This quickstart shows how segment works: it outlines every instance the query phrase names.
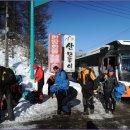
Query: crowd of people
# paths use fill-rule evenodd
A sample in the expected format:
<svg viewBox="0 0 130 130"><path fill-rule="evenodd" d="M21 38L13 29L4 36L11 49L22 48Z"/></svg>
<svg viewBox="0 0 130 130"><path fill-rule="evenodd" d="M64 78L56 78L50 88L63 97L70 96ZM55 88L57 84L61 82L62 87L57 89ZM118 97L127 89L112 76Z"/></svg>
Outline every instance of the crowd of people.
<svg viewBox="0 0 130 130"><path fill-rule="evenodd" d="M113 113L114 113L116 106L116 102L112 96L112 94L114 87L118 85L118 82L115 75L114 74L114 69L111 67L108 68L108 73L104 73L97 77L95 76L94 71L94 70L89 68L86 63L84 63L80 65L81 71L78 76L76 73L76 82L77 82L81 85L82 99L84 111L83 111L86 115L95 113L94 112L94 102L93 100L94 94L97 90L99 83L100 82L104 82L103 88L105 105L105 110L108 114L110 110L112 114ZM56 97L57 101L57 114L65 114L70 115L71 113L71 107L69 103L71 100L75 99L77 95L77 91L74 87L69 85L69 80L66 71L62 69L57 66L54 66L53 69L55 73L54 75L51 75L47 81L48 87L48 96L53 98ZM19 76L19 80L15 77L17 77L11 69L0 66L0 101L1 101L4 94L6 95L7 102L8 118L10 120L14 120L13 103L12 104L13 93L11 90L11 86L15 86L21 78ZM30 94L33 94L33 98L37 99L35 103L42 103L43 101L43 97L44 75L44 71L41 67L34 63L33 68L35 70L35 75L34 82L37 82L38 90L35 90L37 91ZM29 98L29 93L25 93L23 94L28 100Z"/></svg>

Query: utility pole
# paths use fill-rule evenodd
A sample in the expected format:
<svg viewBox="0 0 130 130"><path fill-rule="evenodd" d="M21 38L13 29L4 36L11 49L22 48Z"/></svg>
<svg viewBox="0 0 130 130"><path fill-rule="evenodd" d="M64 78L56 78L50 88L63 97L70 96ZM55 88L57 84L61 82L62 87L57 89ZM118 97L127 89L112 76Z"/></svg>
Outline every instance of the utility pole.
<svg viewBox="0 0 130 130"><path fill-rule="evenodd" d="M8 2L6 0L6 17L5 30L5 67L8 67L8 41L7 34L9 30L8 25L8 16L9 18L8 9Z"/></svg>

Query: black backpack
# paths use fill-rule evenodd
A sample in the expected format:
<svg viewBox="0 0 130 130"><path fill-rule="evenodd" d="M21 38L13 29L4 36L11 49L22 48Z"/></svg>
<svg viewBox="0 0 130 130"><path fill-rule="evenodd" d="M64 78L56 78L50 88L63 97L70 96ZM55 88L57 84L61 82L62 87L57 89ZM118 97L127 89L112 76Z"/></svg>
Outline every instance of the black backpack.
<svg viewBox="0 0 130 130"><path fill-rule="evenodd" d="M26 100L27 100L32 104L38 103L40 100L39 99L40 93L37 91L32 91L30 92L29 92L26 98Z"/></svg>
<svg viewBox="0 0 130 130"><path fill-rule="evenodd" d="M87 74L86 75L86 81L87 83L85 88L88 89L93 90L94 88L94 82L91 78L90 75L92 71L93 70L89 69L89 73Z"/></svg>
<svg viewBox="0 0 130 130"><path fill-rule="evenodd" d="M15 83L16 83L16 78L14 73L13 70L12 70L9 68L5 68L4 70L3 68L2 77L1 75L2 80L2 84L6 86L7 85L11 85Z"/></svg>

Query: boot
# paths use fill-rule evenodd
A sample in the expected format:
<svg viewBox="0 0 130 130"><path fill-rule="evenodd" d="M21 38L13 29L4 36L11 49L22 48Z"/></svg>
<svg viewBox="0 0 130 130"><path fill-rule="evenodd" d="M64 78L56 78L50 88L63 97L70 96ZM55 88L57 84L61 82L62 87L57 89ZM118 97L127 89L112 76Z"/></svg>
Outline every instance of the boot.
<svg viewBox="0 0 130 130"><path fill-rule="evenodd" d="M57 110L57 114L60 115L61 114L61 110Z"/></svg>
<svg viewBox="0 0 130 130"><path fill-rule="evenodd" d="M94 112L94 105L93 103L90 107L90 113L93 114Z"/></svg>
<svg viewBox="0 0 130 130"><path fill-rule="evenodd" d="M71 115L71 111L67 112L64 112L63 115Z"/></svg>
<svg viewBox="0 0 130 130"><path fill-rule="evenodd" d="M85 115L89 115L89 110L85 105L84 107L84 113Z"/></svg>
<svg viewBox="0 0 130 130"><path fill-rule="evenodd" d="M105 110L106 113L109 113L109 109L107 107Z"/></svg>
<svg viewBox="0 0 130 130"><path fill-rule="evenodd" d="M86 108L86 115L89 115L89 110L90 109Z"/></svg>
<svg viewBox="0 0 130 130"><path fill-rule="evenodd" d="M84 107L84 112L86 112L86 108L87 109L85 105Z"/></svg>
<svg viewBox="0 0 130 130"><path fill-rule="evenodd" d="M92 114L94 113L94 109L92 107L90 110L91 115Z"/></svg>
<svg viewBox="0 0 130 130"><path fill-rule="evenodd" d="M116 110L112 109L110 110L113 115L115 111Z"/></svg>

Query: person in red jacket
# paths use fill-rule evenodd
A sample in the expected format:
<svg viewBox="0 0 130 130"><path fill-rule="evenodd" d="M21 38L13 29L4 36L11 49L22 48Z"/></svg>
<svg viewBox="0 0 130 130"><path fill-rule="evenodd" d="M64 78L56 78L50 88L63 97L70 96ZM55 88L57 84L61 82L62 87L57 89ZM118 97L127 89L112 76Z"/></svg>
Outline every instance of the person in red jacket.
<svg viewBox="0 0 130 130"><path fill-rule="evenodd" d="M42 91L44 83L44 70L36 64L33 65L34 70L36 70L35 75L35 82L39 83L38 84L38 92L41 93L42 93Z"/></svg>

